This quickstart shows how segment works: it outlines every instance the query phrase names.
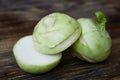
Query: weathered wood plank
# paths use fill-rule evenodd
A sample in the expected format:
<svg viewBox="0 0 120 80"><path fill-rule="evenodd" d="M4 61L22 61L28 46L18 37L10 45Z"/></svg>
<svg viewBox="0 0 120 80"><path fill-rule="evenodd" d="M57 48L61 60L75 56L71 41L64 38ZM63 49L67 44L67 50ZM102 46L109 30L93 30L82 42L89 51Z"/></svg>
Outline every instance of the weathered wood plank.
<svg viewBox="0 0 120 80"><path fill-rule="evenodd" d="M120 5L119 7L120 1L118 0L68 0L50 0L52 1L46 0L0 0L0 80L120 80L120 52ZM48 14L56 11L63 12L77 19L77 18L82 17L90 17L95 19L94 13L97 11L102 11L106 14L108 21L107 25L107 29L111 36L113 43L111 55L109 57L106 61L96 64L91 64L80 60L76 58L72 57L71 52L71 48L70 48L65 51L64 50L63 58L60 64L54 69L47 73L43 74L36 75L32 75L22 71L17 65L12 51L13 46L18 39L26 35L31 35L34 27L40 19L44 16Z"/></svg>
<svg viewBox="0 0 120 80"><path fill-rule="evenodd" d="M79 79L79 78L83 79L87 79L92 78L90 79L94 79L98 80L97 79L101 80L103 79L105 80L113 78L115 76L116 76L120 75L120 68L119 70L120 64L120 60L119 56L120 48L120 41L119 43L120 38L118 39L114 39L113 42L112 54L110 55L109 59L104 62L97 64L91 64L81 61L78 59L71 57L73 56L69 54L70 52L69 48L68 50L63 53L65 53L63 57L63 59L58 67L57 67L53 70L47 73L40 75L31 75L24 72L19 69L15 62L14 58L11 51L10 53L8 52L1 55L3 56L0 56L1 60L0 61L1 65L0 63L1 68L0 73L0 77L2 78L6 77L10 79L24 79L22 80L31 79L29 80L40 79L38 78L45 80L50 79L54 80L75 79Z"/></svg>

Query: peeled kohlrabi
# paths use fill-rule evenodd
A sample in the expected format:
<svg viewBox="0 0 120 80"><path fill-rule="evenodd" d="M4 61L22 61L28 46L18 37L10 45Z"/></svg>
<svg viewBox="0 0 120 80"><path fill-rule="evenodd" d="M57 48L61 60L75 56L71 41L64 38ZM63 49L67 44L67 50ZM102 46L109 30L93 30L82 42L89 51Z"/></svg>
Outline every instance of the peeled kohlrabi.
<svg viewBox="0 0 120 80"><path fill-rule="evenodd" d="M61 52L66 49L74 43L79 37L81 32L81 28L78 26L80 26L78 22L76 20L69 16L65 14L61 13L53 13L49 15L44 17L44 18L41 19L41 20L36 26L33 32L33 38L35 49L40 52L46 54L56 54L60 52Z"/></svg>
<svg viewBox="0 0 120 80"><path fill-rule="evenodd" d="M112 42L108 32L107 32L105 28L106 27L105 23L106 25L106 20L105 15L101 12L96 12L96 17L98 18L98 22L96 22L89 18L82 18L78 19L79 24L80 24L82 29L82 33L79 39L74 43L73 48L74 52L73 50L73 55L76 56L81 59L92 63L95 63L103 61L109 56L111 49Z"/></svg>
<svg viewBox="0 0 120 80"><path fill-rule="evenodd" d="M21 39L14 45L13 50L16 61L20 68L26 72L34 74L37 74L44 73L51 70L52 69L57 66L61 59L62 55L62 53L60 53L53 55L49 55L38 52L34 49L32 38L32 36L28 36L24 37Z"/></svg>

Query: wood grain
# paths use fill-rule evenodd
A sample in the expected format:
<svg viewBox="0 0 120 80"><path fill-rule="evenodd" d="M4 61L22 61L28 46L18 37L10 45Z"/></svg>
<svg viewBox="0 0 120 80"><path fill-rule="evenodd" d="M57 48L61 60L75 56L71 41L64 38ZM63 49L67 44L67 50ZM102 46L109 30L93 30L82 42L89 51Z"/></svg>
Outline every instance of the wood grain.
<svg viewBox="0 0 120 80"><path fill-rule="evenodd" d="M0 80L120 80L120 5L120 0L50 0L0 0ZM55 12L62 12L67 14L77 19L77 18L84 17L90 17L94 19L95 19L94 13L97 11L102 11L104 12L106 16L108 21L107 24L107 29L111 36L113 43L111 55L109 57L106 61L96 64L91 64L80 60L71 56L71 48L68 49L64 51L63 58L60 64L54 69L45 74L33 75L30 74L22 71L17 65L15 59L13 55L12 49L17 40L24 36L32 34L34 27L41 18L50 13Z"/></svg>

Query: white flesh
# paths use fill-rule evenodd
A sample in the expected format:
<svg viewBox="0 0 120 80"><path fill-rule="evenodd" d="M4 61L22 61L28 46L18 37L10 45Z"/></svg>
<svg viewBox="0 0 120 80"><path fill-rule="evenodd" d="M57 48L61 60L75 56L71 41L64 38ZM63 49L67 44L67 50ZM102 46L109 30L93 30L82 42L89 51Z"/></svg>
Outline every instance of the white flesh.
<svg viewBox="0 0 120 80"><path fill-rule="evenodd" d="M61 53L53 55L48 55L41 53L37 52L34 48L33 45L32 36L27 36L19 40L16 44L13 49L14 54L16 58L25 64L32 65L38 65L42 66L43 65L44 66L55 62L59 60L60 59L61 59L62 54Z"/></svg>

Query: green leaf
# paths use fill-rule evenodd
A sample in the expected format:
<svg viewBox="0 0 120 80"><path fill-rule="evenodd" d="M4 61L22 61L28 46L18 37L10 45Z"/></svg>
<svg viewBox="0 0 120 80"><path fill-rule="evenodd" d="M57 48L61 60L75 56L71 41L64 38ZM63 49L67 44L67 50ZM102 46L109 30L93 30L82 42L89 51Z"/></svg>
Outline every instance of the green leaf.
<svg viewBox="0 0 120 80"><path fill-rule="evenodd" d="M104 14L105 13L103 13L99 11L95 13L98 20L99 25L101 30L104 31L105 30L106 22L106 18Z"/></svg>

